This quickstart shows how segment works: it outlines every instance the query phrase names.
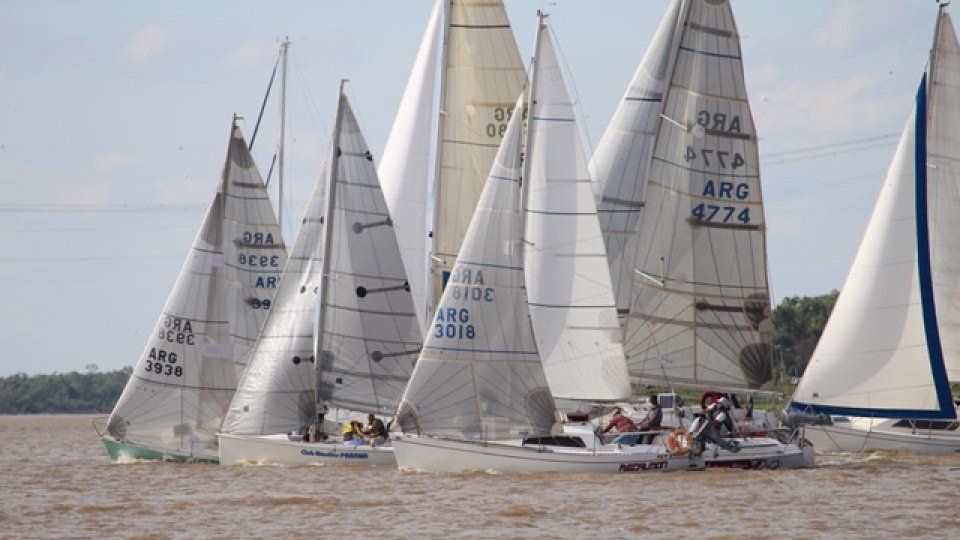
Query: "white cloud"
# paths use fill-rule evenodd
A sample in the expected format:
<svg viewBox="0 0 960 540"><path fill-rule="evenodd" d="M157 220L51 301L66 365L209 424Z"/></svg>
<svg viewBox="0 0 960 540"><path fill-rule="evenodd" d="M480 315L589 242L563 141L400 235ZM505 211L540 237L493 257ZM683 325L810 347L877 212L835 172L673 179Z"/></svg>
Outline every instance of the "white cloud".
<svg viewBox="0 0 960 540"><path fill-rule="evenodd" d="M171 41L169 29L158 25L151 25L143 28L133 36L129 42L125 45L123 52L123 58L129 62L138 63L144 62L156 56L165 50Z"/></svg>
<svg viewBox="0 0 960 540"><path fill-rule="evenodd" d="M226 67L240 70L247 69L258 66L263 60L275 54L278 48L276 44L266 40L258 39L242 43L227 56L225 63Z"/></svg>
<svg viewBox="0 0 960 540"><path fill-rule="evenodd" d="M132 167L136 165L141 161L139 157L134 155L118 152L106 152L95 155L93 159L93 171L98 174L102 174L114 172L123 169Z"/></svg>
<svg viewBox="0 0 960 540"><path fill-rule="evenodd" d="M845 51L855 46L864 36L864 29L866 25L867 17L865 11L874 7L867 3L847 0L836 3L814 35L810 43L812 49L827 52L838 52Z"/></svg>
<svg viewBox="0 0 960 540"><path fill-rule="evenodd" d="M881 84L889 77L889 73L866 71L824 81L808 80L765 89L763 95L768 98L754 103L760 131L769 139L781 132L790 135L829 134L840 134L858 131L878 133L900 125L909 112L912 102L909 95L880 95Z"/></svg>

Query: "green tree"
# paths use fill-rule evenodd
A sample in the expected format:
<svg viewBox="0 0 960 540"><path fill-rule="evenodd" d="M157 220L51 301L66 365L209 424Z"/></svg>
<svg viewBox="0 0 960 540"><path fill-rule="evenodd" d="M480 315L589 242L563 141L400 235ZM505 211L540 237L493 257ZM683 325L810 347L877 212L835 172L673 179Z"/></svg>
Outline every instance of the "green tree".
<svg viewBox="0 0 960 540"><path fill-rule="evenodd" d="M71 372L28 376L22 373L0 378L0 414L59 413L110 413L132 372L132 368L128 367L114 371L102 373L87 366L87 373Z"/></svg>
<svg viewBox="0 0 960 540"><path fill-rule="evenodd" d="M801 376L812 354L821 335L838 296L839 292L835 290L827 294L812 297L798 296L784 298L773 312L773 337L775 358L778 363L782 357L784 364L784 369L788 376Z"/></svg>

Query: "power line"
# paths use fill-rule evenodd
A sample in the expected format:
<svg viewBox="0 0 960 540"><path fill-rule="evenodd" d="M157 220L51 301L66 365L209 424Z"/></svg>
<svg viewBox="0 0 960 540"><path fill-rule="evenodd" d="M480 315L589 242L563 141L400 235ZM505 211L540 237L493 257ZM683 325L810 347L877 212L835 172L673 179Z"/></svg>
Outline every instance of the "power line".
<svg viewBox="0 0 960 540"><path fill-rule="evenodd" d="M25 213L48 214L75 213L170 213L192 211L205 206L203 203L183 204L144 203L140 204L62 204L40 203L8 203L0 205L0 213Z"/></svg>
<svg viewBox="0 0 960 540"><path fill-rule="evenodd" d="M0 234L32 234L55 233L86 233L91 232L114 231L151 230L160 230L164 231L197 229L195 226L188 226L180 225L174 226L170 225L146 226L135 225L131 226L125 225L121 226L76 227L68 227L44 228L36 227L26 228L4 229L0 228Z"/></svg>
<svg viewBox="0 0 960 540"><path fill-rule="evenodd" d="M113 261L146 260L181 258L185 255L153 254L154 255L146 254L143 255L100 256L66 256L60 257L56 256L50 257L20 257L0 258L0 263L37 263L60 262L90 262Z"/></svg>

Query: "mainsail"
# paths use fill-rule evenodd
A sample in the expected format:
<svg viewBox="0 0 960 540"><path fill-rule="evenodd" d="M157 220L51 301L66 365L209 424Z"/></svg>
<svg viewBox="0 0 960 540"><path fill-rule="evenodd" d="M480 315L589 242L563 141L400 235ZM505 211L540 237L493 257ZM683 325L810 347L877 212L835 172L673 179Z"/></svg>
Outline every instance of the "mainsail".
<svg viewBox="0 0 960 540"><path fill-rule="evenodd" d="M958 220L953 214L960 200L957 178L960 160L956 129L960 114L960 49L949 15L940 9L930 63L919 84L914 111L908 119L862 241L839 298L798 387L791 407L817 413L904 418L956 418L947 377L960 367L956 336L958 316L955 301L960 270L960 235L956 235Z"/></svg>
<svg viewBox="0 0 960 540"><path fill-rule="evenodd" d="M526 75L502 0L438 0L426 32L394 126L384 151L384 160L380 168L388 204L396 224L404 262L416 303L416 311L428 330L430 318L448 278L512 111L513 102L523 89ZM439 59L440 90L437 108L427 113L433 105L434 59ZM437 133L433 148L435 164L428 169L430 126L435 117ZM425 209L430 196L428 172L432 172L432 220L427 220Z"/></svg>
<svg viewBox="0 0 960 540"><path fill-rule="evenodd" d="M629 314L624 328L624 344L631 376L648 383L740 389L765 389L772 378L770 301L766 260L766 238L756 134L745 87L739 37L728 0L690 0L670 10L678 16L676 24L664 23L679 35L672 46L662 106L656 126L652 158L646 173L640 169L639 183L646 183L643 213L623 254L635 260L622 263L633 272ZM637 142L642 149L648 143L641 138Z"/></svg>
<svg viewBox="0 0 960 540"><path fill-rule="evenodd" d="M327 256L320 291L320 311L318 315L318 403L355 411L389 414L394 412L420 350L421 335L391 218L382 193L372 155L367 147L346 96L341 93L328 185L324 251Z"/></svg>
<svg viewBox="0 0 960 540"><path fill-rule="evenodd" d="M523 222L520 212L520 157L522 146L522 101L515 108L448 283L440 302L421 354L402 399L398 419L405 432L411 432L493 439L513 438L522 433L541 434L549 432L554 422L554 404L534 342L525 295L521 242Z"/></svg>
<svg viewBox="0 0 960 540"><path fill-rule="evenodd" d="M532 79L526 150L524 264L531 317L538 350L554 397L584 400L619 400L630 396L630 385L623 352L609 273L591 183L568 91L565 85L548 27L541 21L538 27Z"/></svg>
<svg viewBox="0 0 960 540"><path fill-rule="evenodd" d="M674 0L658 27L655 35L599 143L589 164L594 183L600 223L604 238L618 312L622 317L628 313L639 244L636 240L640 218L644 205L644 196L667 80L667 73L672 53L676 48L675 38L683 28L680 24L682 0Z"/></svg>
<svg viewBox="0 0 960 540"><path fill-rule="evenodd" d="M232 120L230 140L221 183L152 335L108 422L108 431L114 438L154 449L196 453L210 452L216 448L216 435L261 324L271 309L280 271L285 263L286 255L273 209L239 127Z"/></svg>

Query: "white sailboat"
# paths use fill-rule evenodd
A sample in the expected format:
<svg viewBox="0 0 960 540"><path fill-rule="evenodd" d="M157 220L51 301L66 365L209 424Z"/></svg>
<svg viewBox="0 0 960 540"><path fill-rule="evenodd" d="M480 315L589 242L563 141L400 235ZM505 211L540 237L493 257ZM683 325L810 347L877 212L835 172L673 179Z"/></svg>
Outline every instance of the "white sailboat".
<svg viewBox="0 0 960 540"><path fill-rule="evenodd" d="M101 440L112 459L217 461L216 436L261 325L272 305L280 272L286 262L286 251L272 205L235 117L231 122L229 144L221 182L153 332L121 396L111 414Z"/></svg>
<svg viewBox="0 0 960 540"><path fill-rule="evenodd" d="M623 343L631 379L638 383L750 393L768 390L772 377L772 331L766 255L766 235L756 133L746 92L739 36L728 0L677 0L671 4L591 162L607 253L623 330ZM707 466L737 463L752 467L767 457L778 467L812 465L812 450L764 437L737 440L742 452L708 451Z"/></svg>
<svg viewBox="0 0 960 540"><path fill-rule="evenodd" d="M695 469L704 466L695 456L670 453L664 443L632 445L602 444L591 429L572 437L556 433L553 394L573 399L614 400L629 397L630 389L622 350L617 340L619 333L591 187L569 97L562 78L548 27L540 16L533 65L527 142L522 144L522 101L516 106L486 186L417 365L403 398L397 417L405 433L393 439L400 468L442 472L480 470L507 472L639 472ZM520 156L525 147L525 205L521 212Z"/></svg>
<svg viewBox="0 0 960 540"><path fill-rule="evenodd" d="M960 118L960 49L950 16L942 5L938 14L931 53L916 96L915 107L904 128L862 242L836 304L792 400L790 410L801 419L824 424L807 426L806 434L821 450L851 452L870 450L910 450L928 453L960 452L956 404L952 401L950 381L960 381L960 314L957 283L960 278L960 221L955 214L960 198L957 187L960 176L960 147L957 143Z"/></svg>
<svg viewBox="0 0 960 540"><path fill-rule="evenodd" d="M378 170L387 204L394 222L417 311L424 333L429 331L433 314L449 276L508 122L513 104L526 82L526 74L502 0L437 0L425 33Z"/></svg>
<svg viewBox="0 0 960 540"><path fill-rule="evenodd" d="M290 262L284 273L276 308L267 321L220 435L220 463L246 461L288 464L330 462L389 464L395 463L390 447L353 447L336 442L307 442L286 434L323 417L328 408L383 415L393 414L421 347L420 331L391 219L381 191L373 159L341 86L328 171L314 192Z"/></svg>

